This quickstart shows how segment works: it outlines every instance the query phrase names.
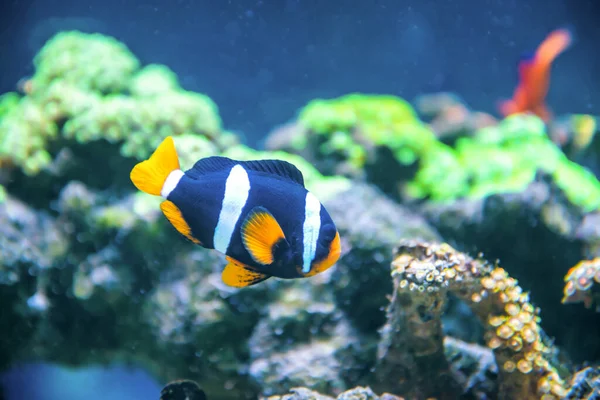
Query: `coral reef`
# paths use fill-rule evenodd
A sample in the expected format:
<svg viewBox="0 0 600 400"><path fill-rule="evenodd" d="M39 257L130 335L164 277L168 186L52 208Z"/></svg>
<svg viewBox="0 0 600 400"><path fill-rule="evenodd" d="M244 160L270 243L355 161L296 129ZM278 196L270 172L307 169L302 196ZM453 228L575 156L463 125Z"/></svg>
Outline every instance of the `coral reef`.
<svg viewBox="0 0 600 400"><path fill-rule="evenodd" d="M515 115L500 121L485 113L472 110L456 96L448 93L420 96L414 106L399 97L356 93L329 100L314 99L290 122L269 137L266 151L248 148L224 128L217 105L206 95L185 90L167 65L142 65L123 43L104 35L65 31L49 40L34 60L35 74L21 84L21 91L0 96L0 275L1 325L9 327L0 342L0 370L27 359L78 365L119 361L142 366L163 382L171 382L161 394L165 400L206 394L207 399L478 399L523 399L594 398L598 396L600 274L600 185L598 178L596 118L574 114L546 126L532 115ZM227 260L186 240L163 218L156 199L135 191L128 178L130 169L166 136L173 135L184 170L201 157L220 155L242 160L271 158L289 161L302 171L306 185L325 205L340 231L343 253L336 267L304 281L274 279L239 291L223 284L219 275Z"/></svg>
<svg viewBox="0 0 600 400"><path fill-rule="evenodd" d="M0 98L0 164L4 171L0 184L11 185L11 181L25 181L30 177L45 173L50 175L49 180L54 181L58 175L66 181L88 175L98 175L99 186L107 186L124 164L132 163L126 158L137 159L147 157L166 135L184 135L187 146L221 150L237 142L235 135L223 131L217 105L205 95L184 90L179 85L176 75L164 65L148 65L141 69L140 63L125 45L108 36L71 31L59 33L46 43L34 59L35 73L23 86L25 97L12 93ZM91 170L90 159L95 159L107 167L102 171ZM93 145L97 141L120 144L120 155L113 146ZM8 174L13 168L22 174Z"/></svg>
<svg viewBox="0 0 600 400"><path fill-rule="evenodd" d="M486 328L484 336L487 344L493 351L498 369L498 399L513 399L563 398L566 392L566 385L551 362L553 354L540 329L536 308L530 303L528 294L523 292L517 281L509 276L501 267L491 265L480 259L472 259L447 245L432 245L414 242L404 242L398 248L392 266L394 288L388 311L388 321L382 329L382 339L379 346L376 371L377 387L413 398L457 398L458 388L453 387L449 367L444 354L441 314L447 294L451 293L467 303ZM397 335L403 329L405 334Z"/></svg>
<svg viewBox="0 0 600 400"><path fill-rule="evenodd" d="M316 100L308 104L300 113L297 122L301 128L284 130L269 141L271 149L280 148L289 151L303 149L297 152L308 158L325 174L345 174L355 177L363 177L378 185L388 193L406 198L427 199L434 201L448 201L463 198L482 198L492 194L521 192L532 182L539 171L549 174L571 202L590 212L600 207L600 183L590 171L570 161L547 136L544 123L538 117L527 115L513 115L495 125L490 121L470 135L457 138L450 146L437 139L435 133L421 121L410 105L402 99L389 96L373 96L353 94L330 100ZM364 154L354 157L355 148L364 149ZM389 174L381 174L380 170L389 170ZM350 172L343 168L347 165L351 165ZM287 140L278 136L287 134Z"/></svg>

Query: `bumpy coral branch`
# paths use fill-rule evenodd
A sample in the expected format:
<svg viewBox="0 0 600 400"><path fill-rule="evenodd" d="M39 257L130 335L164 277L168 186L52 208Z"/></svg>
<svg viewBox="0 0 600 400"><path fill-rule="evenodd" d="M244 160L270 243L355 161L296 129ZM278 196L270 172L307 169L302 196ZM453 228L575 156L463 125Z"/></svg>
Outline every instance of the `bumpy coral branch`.
<svg viewBox="0 0 600 400"><path fill-rule="evenodd" d="M523 292L516 280L508 276L504 269L490 264L481 259L473 259L447 245L419 243L411 241L402 243L397 249L395 259L392 264L392 275L394 279L394 292L388 311L388 324L383 331L385 351L380 351L378 359L379 381L385 380L395 386L395 392L404 395L407 388L419 398L424 398L409 385L420 384L424 381L406 382L412 375L425 372L422 368L415 370L415 360L435 355L438 360L442 341L440 317L440 306L445 300L448 293L452 293L468 304L485 326L485 337L487 344L493 351L499 370L498 399L542 399L546 400L563 398L566 392L565 383L548 360L552 349L545 343L539 323L538 310L530 303L528 294ZM432 368L439 373L446 370L446 360L442 360ZM436 386L437 378L430 375L427 387ZM398 321L404 321L402 329L410 331L399 335ZM402 356L396 350L401 348L407 353ZM398 366L390 370L390 364Z"/></svg>
<svg viewBox="0 0 600 400"><path fill-rule="evenodd" d="M564 289L564 296L562 300L562 304L583 302L586 308L590 308L596 302L596 310L600 312L600 291L596 290L600 287L593 284L600 284L600 258L594 259L581 261L569 270L564 279L566 283Z"/></svg>
<svg viewBox="0 0 600 400"><path fill-rule="evenodd" d="M438 397L442 399L453 399L458 397L458 388L452 379L450 368L444 353L442 322L441 318L446 298L445 293L434 290L434 286L427 287L409 282L394 268L392 274L394 282L394 289L387 311L387 322L381 330L381 340L378 347L378 363L375 374L379 389L401 394L413 399L422 399L432 397ZM422 278L432 283L437 277L430 275L426 264L414 261L413 270ZM396 262L405 260L408 255L399 257ZM414 290L424 295L413 295Z"/></svg>

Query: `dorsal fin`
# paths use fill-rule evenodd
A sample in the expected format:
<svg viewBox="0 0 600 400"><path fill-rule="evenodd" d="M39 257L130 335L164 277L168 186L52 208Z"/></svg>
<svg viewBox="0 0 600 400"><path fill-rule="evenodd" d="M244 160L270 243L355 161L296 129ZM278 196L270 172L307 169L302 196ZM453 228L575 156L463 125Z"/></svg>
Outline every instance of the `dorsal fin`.
<svg viewBox="0 0 600 400"><path fill-rule="evenodd" d="M272 159L268 159L264 160L256 160L240 162L246 169L259 172L263 172L282 177L304 186L304 182L303 175L297 167L290 163L282 160Z"/></svg>
<svg viewBox="0 0 600 400"><path fill-rule="evenodd" d="M193 167L186 171L186 175L194 179L198 179L202 175L207 173L220 171L231 168L234 165L238 163L238 162L229 158L220 156L212 156L210 157L202 158L195 163Z"/></svg>
<svg viewBox="0 0 600 400"><path fill-rule="evenodd" d="M235 164L239 164L249 171L263 172L285 178L304 186L304 181L302 173L291 163L281 160L272 159L262 160L240 161L233 160L229 158L220 156L213 156L201 159L196 162L193 167L185 172L189 177L196 179L200 176L207 173L221 171L230 168Z"/></svg>

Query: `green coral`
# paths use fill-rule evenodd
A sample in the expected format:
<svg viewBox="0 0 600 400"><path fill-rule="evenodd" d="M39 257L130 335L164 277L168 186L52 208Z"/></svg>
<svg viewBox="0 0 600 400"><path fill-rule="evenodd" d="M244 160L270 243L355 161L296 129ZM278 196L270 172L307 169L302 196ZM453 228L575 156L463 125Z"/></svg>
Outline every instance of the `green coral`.
<svg viewBox="0 0 600 400"><path fill-rule="evenodd" d="M10 113L10 111L17 107L20 101L20 97L18 93L13 92L9 92L2 95L0 95L0 118Z"/></svg>
<svg viewBox="0 0 600 400"><path fill-rule="evenodd" d="M123 156L139 159L147 158L165 136L193 135L202 136L219 149L238 142L222 132L222 124L217 106L208 96L182 89L174 72L165 66L152 64L140 69L140 63L125 45L108 36L71 31L59 33L49 40L35 57L35 73L30 81L28 94L23 97L13 94L0 98L0 160L18 166L26 174L32 176L49 167L53 157L48 151L49 143L60 138L75 140L80 143L102 140L121 144L120 151Z"/></svg>
<svg viewBox="0 0 600 400"><path fill-rule="evenodd" d="M409 164L415 161L431 145L437 143L434 135L420 120L410 104L399 97L384 95L374 95L353 93L334 99L317 99L310 102L301 111L297 120L309 131L308 136L312 133L319 135L324 139L318 150L325 155L334 153L339 154L357 168L362 168L366 159L366 155L361 138L376 146L386 146L393 152L399 162L403 164Z"/></svg>
<svg viewBox="0 0 600 400"><path fill-rule="evenodd" d="M124 44L111 37L96 33L88 34L75 31L59 32L49 40L34 58L34 64L36 71L32 81L33 91L39 91L56 81L63 81L86 91L96 91L104 93L117 93L125 90L132 75L139 67L139 62Z"/></svg>
<svg viewBox="0 0 600 400"><path fill-rule="evenodd" d="M515 115L505 119L497 126L481 129L472 137L464 137L458 140L454 148L438 144L432 152L421 159L420 168L415 178L409 185L409 192L416 197L428 196L435 201L451 200L462 197L479 198L496 193L520 192L533 181L538 171L549 174L571 202L589 211L600 207L600 183L589 171L577 164L570 161L564 154L547 136L543 122L537 117L530 115Z"/></svg>
<svg viewBox="0 0 600 400"><path fill-rule="evenodd" d="M164 65L150 64L145 67L134 76L131 81L129 87L130 93L134 96L145 97L149 97L180 90L180 88L177 76L173 71Z"/></svg>
<svg viewBox="0 0 600 400"><path fill-rule="evenodd" d="M453 146L442 143L425 123L421 121L408 102L395 96L365 95L356 93L329 100L317 99L305 106L299 114L298 121L305 129L301 144L297 138L293 147L308 146L310 140L317 140L315 147L318 159L331 158L350 162L356 169L363 169L368 146L382 146L388 148L399 163L405 165L417 163L418 169L413 179L404 183L405 194L415 198L428 198L433 201L449 201L461 198L480 198L497 193L520 192L533 181L538 171L549 174L571 202L587 210L600 208L600 184L593 174L568 159L560 149L549 139L543 122L533 115L514 115L505 119L498 125L481 129L472 136L459 138Z"/></svg>
<svg viewBox="0 0 600 400"><path fill-rule="evenodd" d="M241 161L263 159L276 159L289 162L296 166L303 174L305 185L307 189L315 193L320 200L324 201L350 188L352 182L346 178L338 176L327 177L322 175L317 169L302 157L282 151L258 151L243 145L240 145L231 147L220 155Z"/></svg>

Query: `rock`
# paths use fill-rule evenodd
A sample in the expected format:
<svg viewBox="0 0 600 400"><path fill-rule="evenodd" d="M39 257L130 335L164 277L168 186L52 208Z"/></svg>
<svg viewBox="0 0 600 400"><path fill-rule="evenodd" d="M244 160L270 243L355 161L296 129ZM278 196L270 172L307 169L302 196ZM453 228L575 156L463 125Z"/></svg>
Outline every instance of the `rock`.
<svg viewBox="0 0 600 400"><path fill-rule="evenodd" d="M380 396L376 395L369 387L358 387L344 392L335 398L319 394L320 393L301 387L292 389L290 394L277 396L273 396L266 398L261 398L261 400L404 400L404 398L385 393Z"/></svg>

